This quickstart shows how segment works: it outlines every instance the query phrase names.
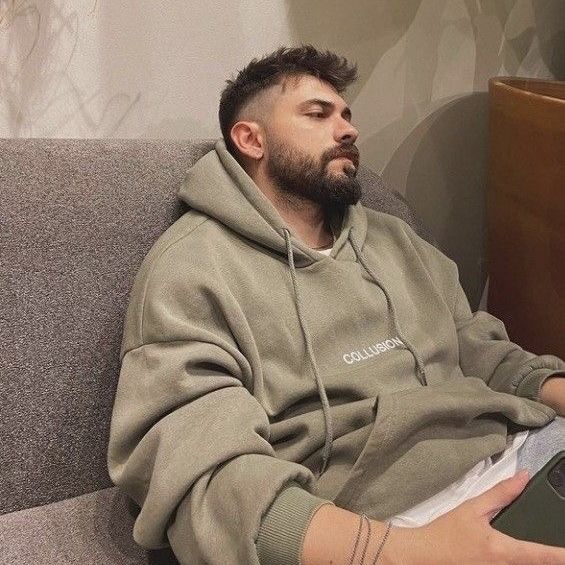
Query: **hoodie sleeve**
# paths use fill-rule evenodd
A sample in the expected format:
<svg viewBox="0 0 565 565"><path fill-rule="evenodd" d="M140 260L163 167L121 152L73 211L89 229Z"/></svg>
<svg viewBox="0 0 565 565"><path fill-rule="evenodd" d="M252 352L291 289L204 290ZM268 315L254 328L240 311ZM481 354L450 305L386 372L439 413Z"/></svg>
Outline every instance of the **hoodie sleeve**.
<svg viewBox="0 0 565 565"><path fill-rule="evenodd" d="M542 385L549 376L565 372L565 362L554 355L536 355L524 350L518 345L510 341L503 322L489 313L479 310L473 314L466 296L457 278L455 295L454 314L459 343L460 364L464 374L479 377L485 381L487 385L495 391L508 393L539 401L538 395Z"/></svg>
<svg viewBox="0 0 565 565"><path fill-rule="evenodd" d="M283 519L273 520L271 511L269 524L284 524L287 530L296 534L286 540L283 548L289 563L298 562L301 538L314 511L327 501L309 494L315 478L306 466L277 458L269 439L269 420L265 411L253 394L253 369L240 350L223 314L217 293L202 270L179 263L179 257L145 262L140 270L132 291L125 324L121 356L122 363L112 418L108 456L109 475L141 508L134 527L134 539L147 549L167 546L167 539L181 564L259 564L256 543L263 518L272 505ZM263 546L267 547L278 532L263 528Z"/></svg>
<svg viewBox="0 0 565 565"><path fill-rule="evenodd" d="M539 391L544 381L551 376L565 371L565 361L553 355L536 355L526 351L516 344L510 341L503 322L494 316L484 311L472 312L466 295L459 281L459 273L456 263L434 246L421 238L410 228L406 226L404 230L411 240L422 262L427 268L434 285L446 298L453 316L459 344L459 363L464 375L481 378L493 390L539 401Z"/></svg>

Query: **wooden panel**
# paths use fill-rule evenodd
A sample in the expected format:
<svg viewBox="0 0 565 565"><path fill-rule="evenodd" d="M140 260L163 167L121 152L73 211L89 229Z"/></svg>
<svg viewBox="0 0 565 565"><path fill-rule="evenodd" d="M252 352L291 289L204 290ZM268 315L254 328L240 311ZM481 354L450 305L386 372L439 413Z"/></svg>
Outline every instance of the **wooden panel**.
<svg viewBox="0 0 565 565"><path fill-rule="evenodd" d="M512 78L494 78L489 83L489 181L487 195L487 246L489 281L488 310L504 321L511 339L526 349L538 354L552 353L565 359L565 82Z"/></svg>

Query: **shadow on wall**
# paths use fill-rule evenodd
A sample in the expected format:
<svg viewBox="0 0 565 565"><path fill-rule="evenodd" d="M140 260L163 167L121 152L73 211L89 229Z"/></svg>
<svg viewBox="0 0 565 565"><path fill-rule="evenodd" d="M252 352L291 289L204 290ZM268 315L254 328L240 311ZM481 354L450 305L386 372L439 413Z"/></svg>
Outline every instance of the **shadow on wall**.
<svg viewBox="0 0 565 565"><path fill-rule="evenodd" d="M42 120L52 107L59 103L62 91L68 88L65 94L71 98L77 91L69 77L68 69L76 52L78 37L78 17L76 11L70 10L66 12L60 0L48 0L41 2L30 0L9 0L0 4L0 27L1 39L8 47L0 63L0 113L2 121L6 123L11 137L27 137L33 130L33 124Z"/></svg>
<svg viewBox="0 0 565 565"><path fill-rule="evenodd" d="M418 124L397 149L382 173L385 180L389 186L406 186L406 198L441 250L458 264L461 282L473 310L477 309L487 276L485 251L486 227L485 195L486 189L488 110L488 94L482 91L450 100ZM369 140L367 144L378 143L378 139Z"/></svg>
<svg viewBox="0 0 565 565"><path fill-rule="evenodd" d="M371 75L378 61L403 37L415 18L422 0L412 0L408 3L388 0L354 0L342 3L334 2L330 3L326 0L286 0L288 8L288 20L289 28L299 42L310 43L318 48L331 50L358 64L359 80L348 88L349 97L353 99L362 89L365 83Z"/></svg>
<svg viewBox="0 0 565 565"><path fill-rule="evenodd" d="M540 55L556 80L565 80L565 8L563 0L539 0L533 3L533 8L537 34L538 34Z"/></svg>
<svg viewBox="0 0 565 565"><path fill-rule="evenodd" d="M309 42L322 49L327 48L358 64L359 80L347 90L353 100L360 93L378 67L379 62L401 42L403 54L394 72L405 74L402 91L395 92L396 99L402 101L403 113L413 121L419 113L437 97L438 75L448 84L443 86L449 90L452 80L459 80L463 92L486 90L488 79L499 74L502 67L508 75L516 74L528 56L543 60L542 74L547 74L547 68L555 77L563 72L565 41L559 42L565 32L565 13L562 0L506 0L500 3L489 0L462 0L458 3L440 0L400 2L393 0L356 0L346 3L312 0L306 3L299 0L287 0L289 29L298 42ZM474 53L474 66L470 82L461 82L462 76L454 77L441 66L449 65L442 50L446 33L451 41L461 41L463 46ZM463 53L454 52L450 60L465 63Z"/></svg>
<svg viewBox="0 0 565 565"><path fill-rule="evenodd" d="M560 80L565 79L565 12L563 0L541 0L493 2L489 0L463 0L472 26L476 53L474 89L485 89L488 79L500 73L501 63L507 75L524 74L519 70L525 63L528 75L550 77ZM532 24L522 28L517 24L526 20L529 11Z"/></svg>
<svg viewBox="0 0 565 565"><path fill-rule="evenodd" d="M488 79L499 74L501 66L506 69L505 74L515 74L533 46L537 31L534 25L529 25L519 28L519 32L514 31L515 21L526 17L524 8L528 7L527 3L510 0L503 2L492 2L492 0L464 0L465 6L472 29L475 52L475 68L473 90L486 90ZM530 4L544 4L547 0L530 0Z"/></svg>

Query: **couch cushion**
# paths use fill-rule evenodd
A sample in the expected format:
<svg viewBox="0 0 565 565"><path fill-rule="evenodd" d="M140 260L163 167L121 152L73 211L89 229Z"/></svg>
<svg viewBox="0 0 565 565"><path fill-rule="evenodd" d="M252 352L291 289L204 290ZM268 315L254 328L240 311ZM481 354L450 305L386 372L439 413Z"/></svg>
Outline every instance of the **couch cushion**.
<svg viewBox="0 0 565 565"><path fill-rule="evenodd" d="M119 351L127 297L139 265L154 241L183 211L175 194L189 166L213 147L214 140L197 141L14 139L0 139L0 408L2 415L0 419L0 514L61 500L110 486L106 468L106 453L111 411L119 370ZM365 191L364 203L401 217L419 229L412 213L399 194L386 191L379 176L362 166L358 174Z"/></svg>
<svg viewBox="0 0 565 565"><path fill-rule="evenodd" d="M6 514L0 517L0 563L24 565L65 565L70 564L93 565L170 565L179 564L170 550L145 551L133 541L132 532L135 511L125 496L114 487L48 505Z"/></svg>
<svg viewBox="0 0 565 565"><path fill-rule="evenodd" d="M110 416L118 372L122 322L129 290L140 262L158 236L182 213L175 193L189 166L212 147L213 141L187 142L124 140L74 140L0 139L0 407L2 414L0 421L0 513L36 506L110 486L105 464Z"/></svg>

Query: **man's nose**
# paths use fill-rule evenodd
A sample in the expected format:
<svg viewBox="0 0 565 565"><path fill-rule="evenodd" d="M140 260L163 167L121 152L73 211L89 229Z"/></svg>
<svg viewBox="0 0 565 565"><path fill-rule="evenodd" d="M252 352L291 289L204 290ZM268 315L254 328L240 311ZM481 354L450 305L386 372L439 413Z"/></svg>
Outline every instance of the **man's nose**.
<svg viewBox="0 0 565 565"><path fill-rule="evenodd" d="M336 141L342 143L346 143L353 144L358 139L359 133L357 129L348 121L344 119L341 119L339 126L336 130Z"/></svg>

